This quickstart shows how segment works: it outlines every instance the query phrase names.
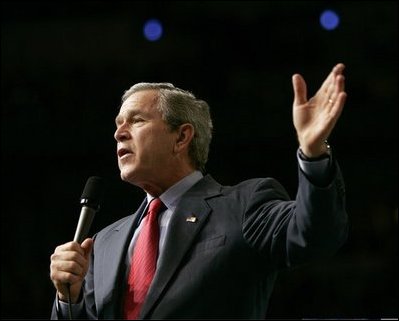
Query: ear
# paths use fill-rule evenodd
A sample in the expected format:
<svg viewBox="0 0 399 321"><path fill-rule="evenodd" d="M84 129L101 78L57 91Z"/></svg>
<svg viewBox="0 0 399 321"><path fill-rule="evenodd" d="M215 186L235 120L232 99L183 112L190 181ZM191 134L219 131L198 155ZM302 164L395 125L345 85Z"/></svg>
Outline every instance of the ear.
<svg viewBox="0 0 399 321"><path fill-rule="evenodd" d="M194 136L195 131L193 126L190 123L186 123L181 125L180 126L177 130L177 139L174 147L174 151L178 153L185 149L189 150L188 149L188 147Z"/></svg>

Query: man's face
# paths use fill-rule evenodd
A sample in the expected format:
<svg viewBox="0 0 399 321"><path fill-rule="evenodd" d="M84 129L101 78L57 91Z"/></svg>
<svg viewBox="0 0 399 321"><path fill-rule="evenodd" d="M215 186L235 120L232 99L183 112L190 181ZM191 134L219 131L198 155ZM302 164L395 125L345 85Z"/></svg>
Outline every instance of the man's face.
<svg viewBox="0 0 399 321"><path fill-rule="evenodd" d="M125 181L141 187L148 185L155 185L160 186L167 176L173 169L173 163L174 157L173 149L177 137L177 133L171 131L168 126L161 117L161 113L156 109L157 99L157 91L153 90L143 90L133 94L125 100L115 120L117 128L114 136L117 142L118 165L121 173L121 178Z"/></svg>

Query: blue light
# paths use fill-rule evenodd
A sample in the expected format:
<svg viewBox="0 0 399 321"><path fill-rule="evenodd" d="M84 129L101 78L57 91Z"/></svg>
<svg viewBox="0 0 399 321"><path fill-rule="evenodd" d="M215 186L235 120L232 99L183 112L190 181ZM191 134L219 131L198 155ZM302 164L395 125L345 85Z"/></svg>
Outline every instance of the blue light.
<svg viewBox="0 0 399 321"><path fill-rule="evenodd" d="M162 25L160 21L156 19L150 19L144 24L143 31L145 38L150 41L156 41L160 39L162 35L163 31Z"/></svg>
<svg viewBox="0 0 399 321"><path fill-rule="evenodd" d="M340 20L339 17L334 11L330 10L326 10L321 14L320 19L320 23L323 28L327 30L332 30L336 28L339 24Z"/></svg>

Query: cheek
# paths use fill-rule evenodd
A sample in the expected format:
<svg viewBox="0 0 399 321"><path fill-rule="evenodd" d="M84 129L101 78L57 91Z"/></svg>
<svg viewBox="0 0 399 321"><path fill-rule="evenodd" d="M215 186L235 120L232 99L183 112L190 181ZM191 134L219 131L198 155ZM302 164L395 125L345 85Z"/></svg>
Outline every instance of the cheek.
<svg viewBox="0 0 399 321"><path fill-rule="evenodd" d="M162 150L166 150L170 149L173 145L174 136L170 132L165 129L159 129L155 130L151 130L146 134L139 138L149 145L157 149Z"/></svg>
<svg viewBox="0 0 399 321"><path fill-rule="evenodd" d="M167 133L163 132L160 137L160 138L157 142L158 148L165 154L173 154L174 141L174 136L169 133Z"/></svg>
<svg viewBox="0 0 399 321"><path fill-rule="evenodd" d="M163 139L157 139L159 140L154 140L150 142L147 142L150 144L145 145L141 151L139 152L138 156L140 159L149 161L151 159L152 164L153 163L158 163L159 161L163 161L167 158L170 153L169 148L166 141Z"/></svg>
<svg viewBox="0 0 399 321"><path fill-rule="evenodd" d="M165 157L173 153L173 148L175 137L173 134L168 131L161 129L156 130L141 131L134 136L133 141L136 148L136 154L138 158Z"/></svg>

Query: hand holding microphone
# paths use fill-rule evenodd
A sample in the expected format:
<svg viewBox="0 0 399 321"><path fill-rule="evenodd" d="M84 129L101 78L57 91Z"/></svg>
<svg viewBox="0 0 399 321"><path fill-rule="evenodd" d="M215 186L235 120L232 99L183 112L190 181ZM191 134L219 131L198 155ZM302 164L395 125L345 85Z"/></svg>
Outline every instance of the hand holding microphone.
<svg viewBox="0 0 399 321"><path fill-rule="evenodd" d="M99 177L90 177L87 181L81 197L81 204L82 206L79 219L74 238L74 241L66 243L57 247L51 257L50 272L50 277L57 291L58 296L61 301L68 302L68 286L70 286L70 302L75 304L78 300L84 278L88 270L90 254L93 246L93 240L90 238L86 239L95 214L99 210L99 206L103 191L103 180Z"/></svg>

